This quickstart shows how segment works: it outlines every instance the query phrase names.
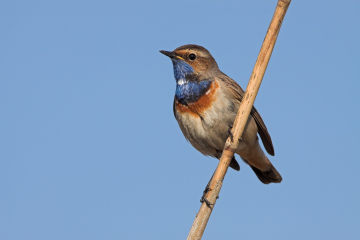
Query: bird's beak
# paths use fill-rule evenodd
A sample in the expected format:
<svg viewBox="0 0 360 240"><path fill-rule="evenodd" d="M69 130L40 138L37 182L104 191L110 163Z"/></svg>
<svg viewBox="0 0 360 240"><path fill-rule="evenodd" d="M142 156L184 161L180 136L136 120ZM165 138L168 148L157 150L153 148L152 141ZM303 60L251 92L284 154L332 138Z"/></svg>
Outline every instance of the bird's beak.
<svg viewBox="0 0 360 240"><path fill-rule="evenodd" d="M160 50L160 54L161 53L171 58L177 58L177 57L174 52L164 51L165 50Z"/></svg>

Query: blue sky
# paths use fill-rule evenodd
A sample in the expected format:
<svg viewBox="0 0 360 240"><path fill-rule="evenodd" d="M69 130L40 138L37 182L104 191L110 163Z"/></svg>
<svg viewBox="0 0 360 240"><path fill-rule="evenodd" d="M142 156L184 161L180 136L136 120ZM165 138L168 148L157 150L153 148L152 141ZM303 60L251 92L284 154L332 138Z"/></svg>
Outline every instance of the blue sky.
<svg viewBox="0 0 360 240"><path fill-rule="evenodd" d="M175 84L170 60L158 52L190 43L205 46L216 59L221 70L234 79L245 89L276 5L276 1L232 1L226 2L201 1L0 1L0 239L50 240L74 239L185 239L200 206L199 200L205 186L219 161L201 155L185 140L172 113ZM272 137L276 155L270 159L284 178L281 184L263 185L248 166L241 162L240 173L229 169L217 204L202 239L359 239L360 207L360 163L359 159L360 133L359 91L360 87L360 5L358 1L293 1L286 16L255 104L262 116Z"/></svg>

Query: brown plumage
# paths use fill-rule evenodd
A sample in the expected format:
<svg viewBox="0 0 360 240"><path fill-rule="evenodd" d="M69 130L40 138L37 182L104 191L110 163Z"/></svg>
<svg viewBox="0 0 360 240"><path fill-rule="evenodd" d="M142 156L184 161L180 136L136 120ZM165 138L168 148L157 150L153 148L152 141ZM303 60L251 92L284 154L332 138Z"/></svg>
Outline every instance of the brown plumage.
<svg viewBox="0 0 360 240"><path fill-rule="evenodd" d="M213 156L220 159L227 136L228 126L233 124L237 112L241 101L244 95L243 89L232 79L220 71L215 60L205 48L195 45L185 45L176 49L172 52L160 51L172 59L174 66L174 72L177 83L177 89L174 101L174 115L185 137L192 145L196 149L205 155ZM270 162L261 148L258 139L257 134L258 132L266 150L270 155L274 156L274 149L270 135L258 111L253 107L236 153L251 167L261 182L267 184L272 182L277 183L282 182L282 177ZM229 166L236 170L240 170L240 167L234 157Z"/></svg>

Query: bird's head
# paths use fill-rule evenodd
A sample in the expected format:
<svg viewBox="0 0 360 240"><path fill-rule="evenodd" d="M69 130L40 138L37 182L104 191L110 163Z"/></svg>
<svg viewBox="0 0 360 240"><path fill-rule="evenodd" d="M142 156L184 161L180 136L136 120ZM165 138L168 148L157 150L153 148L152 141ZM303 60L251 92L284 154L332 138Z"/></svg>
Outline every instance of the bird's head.
<svg viewBox="0 0 360 240"><path fill-rule="evenodd" d="M212 80L216 73L219 71L217 63L208 50L201 46L195 45L185 45L175 49L175 50L171 52L167 51L159 51L169 57L170 57L173 63L175 80L180 81L195 81Z"/></svg>

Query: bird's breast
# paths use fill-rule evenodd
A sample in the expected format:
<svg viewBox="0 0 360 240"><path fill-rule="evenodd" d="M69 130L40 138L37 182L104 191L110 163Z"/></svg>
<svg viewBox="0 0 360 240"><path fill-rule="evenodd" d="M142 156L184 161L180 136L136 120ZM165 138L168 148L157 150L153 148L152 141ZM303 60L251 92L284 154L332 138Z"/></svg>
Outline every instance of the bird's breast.
<svg viewBox="0 0 360 240"><path fill-rule="evenodd" d="M185 137L196 149L205 155L217 157L217 149L222 149L226 138L226 132L229 128L228 124L232 124L236 113L234 114L228 110L229 102L225 97L221 82L214 80L206 92L196 101L185 104L183 104L175 98L174 105L174 114L179 126Z"/></svg>
<svg viewBox="0 0 360 240"><path fill-rule="evenodd" d="M219 84L217 81L213 81L207 91L201 96L197 99L197 101L187 103L183 103L175 98L175 104L176 110L178 114L189 114L193 116L194 117L200 118L204 112L208 109L212 107L212 105L216 100L216 92L217 92L219 88Z"/></svg>

